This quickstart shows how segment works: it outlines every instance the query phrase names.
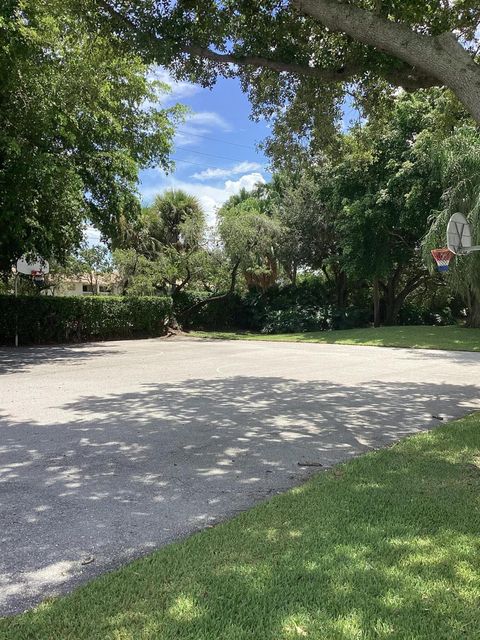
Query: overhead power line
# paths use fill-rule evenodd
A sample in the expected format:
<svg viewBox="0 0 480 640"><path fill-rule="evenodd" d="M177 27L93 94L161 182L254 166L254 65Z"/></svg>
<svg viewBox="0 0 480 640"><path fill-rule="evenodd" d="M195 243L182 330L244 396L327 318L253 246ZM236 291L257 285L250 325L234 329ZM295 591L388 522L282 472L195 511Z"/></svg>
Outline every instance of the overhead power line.
<svg viewBox="0 0 480 640"><path fill-rule="evenodd" d="M201 167L205 169L223 169L219 167L207 167L203 164L178 158L172 156L172 160L176 162L182 162L190 164Z"/></svg>
<svg viewBox="0 0 480 640"><path fill-rule="evenodd" d="M201 134L195 133L179 128L177 131L186 135L203 138L209 140L226 144L233 146L244 148L257 151L255 147L250 145L246 145L239 143L232 142L218 138Z"/></svg>
<svg viewBox="0 0 480 640"><path fill-rule="evenodd" d="M214 154L198 151L192 150L194 149L188 149L189 153L192 153L204 156L216 158L233 162L241 163L242 162L250 162L243 159L241 160L239 159L228 157L222 155ZM179 145L175 148L180 149L181 149L185 148L185 145Z"/></svg>
<svg viewBox="0 0 480 640"><path fill-rule="evenodd" d="M204 164L199 163L172 156L172 160L189 164L200 167L204 170L211 170L228 171L228 169L224 167L205 166ZM265 170L264 166L262 165L261 169Z"/></svg>

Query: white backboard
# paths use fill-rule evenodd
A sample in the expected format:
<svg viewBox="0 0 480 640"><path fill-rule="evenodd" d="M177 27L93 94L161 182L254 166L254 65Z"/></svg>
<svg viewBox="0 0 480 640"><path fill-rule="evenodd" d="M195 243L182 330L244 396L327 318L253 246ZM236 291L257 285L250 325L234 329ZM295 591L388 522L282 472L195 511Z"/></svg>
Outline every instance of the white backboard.
<svg viewBox="0 0 480 640"><path fill-rule="evenodd" d="M17 262L16 267L17 273L25 274L26 275L31 275L32 271L36 271L45 274L49 273L49 265L47 261L39 257L33 260L28 261L24 255Z"/></svg>
<svg viewBox="0 0 480 640"><path fill-rule="evenodd" d="M470 226L465 217L460 213L456 213L451 216L447 226L447 245L449 250L456 254L468 253L468 251L472 245L472 239Z"/></svg>

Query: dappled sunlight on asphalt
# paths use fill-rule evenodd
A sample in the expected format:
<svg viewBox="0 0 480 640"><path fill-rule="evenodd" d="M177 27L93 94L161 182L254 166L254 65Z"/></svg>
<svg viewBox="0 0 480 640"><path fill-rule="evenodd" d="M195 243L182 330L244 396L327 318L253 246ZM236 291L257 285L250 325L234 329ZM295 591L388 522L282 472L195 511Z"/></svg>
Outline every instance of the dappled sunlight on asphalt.
<svg viewBox="0 0 480 640"><path fill-rule="evenodd" d="M317 471L367 451L390 444L407 435L439 424L432 416L460 415L478 406L478 385L409 381L387 382L377 379L351 384L314 378L318 363L291 349L282 357L287 363L302 357L304 375L313 379L298 379L285 375L235 374L236 361L228 361L231 375L133 384L125 383L125 391L86 393L76 387L68 401L56 405L53 393L46 400L51 409L26 422L5 413L0 423L0 518L4 525L1 537L4 552L0 561L7 580L0 584L0 607L3 612L15 611L172 540L237 513L262 500L298 484ZM301 540L304 530L293 526L290 537ZM62 567L60 573L50 572L48 567ZM45 580L34 580L33 575L45 576ZM82 565L91 556L93 562Z"/></svg>

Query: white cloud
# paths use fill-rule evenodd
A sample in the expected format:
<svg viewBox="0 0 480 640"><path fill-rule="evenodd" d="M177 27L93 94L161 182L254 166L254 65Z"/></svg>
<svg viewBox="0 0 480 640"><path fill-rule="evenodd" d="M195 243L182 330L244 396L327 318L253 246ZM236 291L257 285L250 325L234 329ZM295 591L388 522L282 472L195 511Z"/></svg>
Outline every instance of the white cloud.
<svg viewBox="0 0 480 640"><path fill-rule="evenodd" d="M88 246L92 246L96 245L100 243L101 235L100 231L94 227L92 225L88 224L85 229L84 234L84 238Z"/></svg>
<svg viewBox="0 0 480 640"><path fill-rule="evenodd" d="M240 192L241 188L245 188L247 191L253 189L256 185L261 184L265 184L266 182L262 174L258 172L253 172L253 173L244 175L239 179L235 181L229 180L225 181L225 188L229 195L233 195Z"/></svg>
<svg viewBox="0 0 480 640"><path fill-rule="evenodd" d="M175 102L186 98L191 97L201 91L202 88L198 85L193 84L186 81L178 81L173 78L167 70L161 67L154 67L150 72L150 77L170 86L171 91L167 94L162 94L162 101L167 100L171 102Z"/></svg>
<svg viewBox="0 0 480 640"><path fill-rule="evenodd" d="M222 129L224 131L230 131L231 127L222 116L215 112L203 111L205 112L195 112L192 114L187 116L186 124L199 128L206 127L209 129L214 128Z"/></svg>
<svg viewBox="0 0 480 640"><path fill-rule="evenodd" d="M256 162L246 161L239 163L230 168L209 168L200 172L194 173L191 177L201 181L215 179L225 178L257 170L262 168L262 165Z"/></svg>
<svg viewBox="0 0 480 640"><path fill-rule="evenodd" d="M242 188L250 190L258 184L265 184L265 179L261 173L257 172L253 172L240 177L238 180L226 180L223 187L215 187L208 185L174 179L170 179L168 183L144 189L142 189L142 196L145 201L150 201L158 194L168 189L172 188L185 190L188 193L197 197L205 211L207 216L207 222L214 225L216 211L220 208L229 197L240 192Z"/></svg>
<svg viewBox="0 0 480 640"><path fill-rule="evenodd" d="M202 143L202 135L209 134L216 129L225 132L231 131L231 126L222 116L215 112L208 111L191 113L187 116L186 120L177 131L175 137L176 144L179 148Z"/></svg>

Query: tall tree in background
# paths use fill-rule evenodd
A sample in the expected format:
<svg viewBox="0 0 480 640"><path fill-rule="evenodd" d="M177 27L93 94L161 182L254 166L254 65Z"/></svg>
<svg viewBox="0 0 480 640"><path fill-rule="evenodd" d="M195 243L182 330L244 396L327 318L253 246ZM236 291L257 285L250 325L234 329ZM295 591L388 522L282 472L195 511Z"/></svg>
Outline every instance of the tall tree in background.
<svg viewBox="0 0 480 640"><path fill-rule="evenodd" d="M204 248L206 227L204 211L197 199L181 190L169 190L155 198L151 206L145 208L140 217L131 224L123 222L115 239L116 250L114 254L118 266L123 274L125 290L131 292L150 294L162 292L175 296L189 284L199 278L205 266Z"/></svg>
<svg viewBox="0 0 480 640"><path fill-rule="evenodd" d="M155 239L161 246L168 246L175 247L179 251L187 253L198 249L203 239L205 232L205 214L198 200L182 190L169 190L155 198L151 206L146 209L146 218L151 237Z"/></svg>
<svg viewBox="0 0 480 640"><path fill-rule="evenodd" d="M219 231L226 253L232 264L237 266L243 274L248 287L264 290L276 283L279 269L278 258L278 247L281 234L281 227L279 221L265 212L265 203L255 190L251 195L239 202L237 197L231 198L219 211Z"/></svg>
<svg viewBox="0 0 480 640"><path fill-rule="evenodd" d="M295 285L298 272L306 270L320 270L325 278L335 288L336 305L343 306L345 302L346 286L345 273L340 264L340 247L337 241L336 224L336 211L329 208L328 199L323 196L322 189L325 185L326 176L322 170L317 169L308 173L292 174L283 174L266 187L275 215L281 224L282 236L279 245L279 259L290 281Z"/></svg>
<svg viewBox="0 0 480 640"><path fill-rule="evenodd" d="M92 221L106 237L115 232L120 216L133 217L140 211L136 188L139 168L155 164L167 169L174 128L182 112L181 108L162 109L152 106L162 88L147 80L147 69L137 56L122 48L114 35L105 36L91 31L69 11L73 3L54 0L6 0L0 8L0 270L5 270L23 253L38 253L47 258L64 260L69 251L81 242L85 221Z"/></svg>
<svg viewBox="0 0 480 640"><path fill-rule="evenodd" d="M420 253L421 241L427 230L432 212L437 208L443 190L433 155L436 140L444 133L440 128L441 95L404 94L396 102L388 118L374 119L364 127L359 127L346 137L342 161L333 167L331 176L334 187L333 194L342 210L339 232L345 269L351 274L372 281L375 315L375 323L395 324L400 309L408 296L417 289L428 275L422 263ZM381 314L380 302L384 302Z"/></svg>

